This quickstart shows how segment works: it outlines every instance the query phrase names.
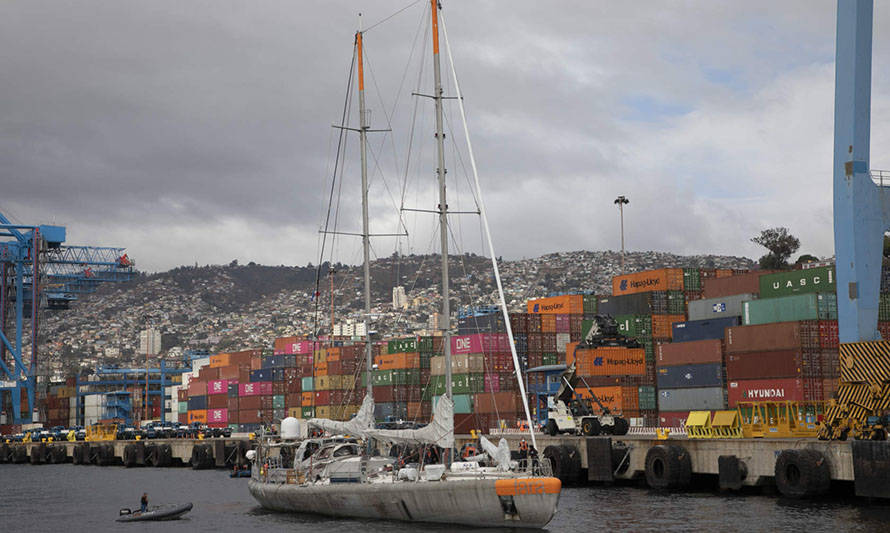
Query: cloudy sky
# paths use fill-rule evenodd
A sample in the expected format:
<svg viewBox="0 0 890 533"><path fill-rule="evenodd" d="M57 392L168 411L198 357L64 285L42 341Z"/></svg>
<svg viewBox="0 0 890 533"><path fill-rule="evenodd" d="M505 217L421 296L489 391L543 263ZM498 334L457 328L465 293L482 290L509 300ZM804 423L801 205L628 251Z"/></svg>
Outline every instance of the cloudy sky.
<svg viewBox="0 0 890 533"><path fill-rule="evenodd" d="M429 37L417 37L426 27L427 2L420 2L378 26L372 26L412 1L78 1L6 0L0 6L0 209L17 222L66 224L69 243L126 247L140 268L154 272L180 265L255 261L266 264L304 264L318 260L318 230L324 219L338 135L331 125L340 122L360 10L366 32L367 96L373 128L394 130L371 137L373 232L397 231L397 206L432 210L435 162L430 101L409 94L430 91ZM446 20L498 254L511 259L552 252L620 247L615 196L627 195L626 236L628 249L758 256L763 252L748 240L765 227L786 226L801 239L803 252L832 255L831 192L835 18L835 1L735 2L477 1L455 0L445 3ZM890 9L876 7L873 75L872 168L890 168L890 154L879 149L890 141ZM355 136L346 139L338 230L357 231L358 154ZM375 255L432 251L433 216L405 215L409 238L375 240ZM451 208L469 210L466 146L448 151ZM459 216L454 229L458 250L480 250L479 223L473 216ZM461 137L456 102L447 103L448 139ZM354 241L339 239L337 260L359 262ZM350 107L351 126L357 123L354 101Z"/></svg>

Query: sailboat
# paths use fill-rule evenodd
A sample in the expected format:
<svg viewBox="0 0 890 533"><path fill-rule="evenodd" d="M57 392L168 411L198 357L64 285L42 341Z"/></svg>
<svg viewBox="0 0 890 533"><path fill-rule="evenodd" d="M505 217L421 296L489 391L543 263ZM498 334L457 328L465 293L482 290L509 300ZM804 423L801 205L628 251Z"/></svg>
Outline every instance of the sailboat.
<svg viewBox="0 0 890 533"><path fill-rule="evenodd" d="M440 22L449 59L452 60L439 0L430 0L437 138L439 201L438 210L441 242L442 304L446 391L435 406L431 422L421 429L374 429L374 411L370 337L365 342L367 394L358 413L348 422L312 418L307 424L332 434L385 443L436 446L445 450L441 463L396 468L393 459L375 456L348 439L308 439L267 445L261 443L255 454L250 455L257 464L248 485L252 496L266 509L284 512L321 514L329 516L453 524L481 527L508 527L541 528L550 522L556 511L561 491L561 481L551 475L549 461L528 461L522 467L511 459L509 447L503 439L497 446L483 438L481 444L492 466L481 466L476 460L451 461L454 445L454 406L452 398L448 250L448 210L446 200L442 86L439 46ZM362 170L362 203L366 334L370 307L368 188L366 154L366 134L369 130L366 120L362 58L363 31L358 31L356 37ZM526 397L499 274L468 134L467 140L481 216L488 241L497 287L521 394ZM465 132L466 120L456 74L454 81ZM286 440L296 436L282 424L282 437ZM523 402L529 426L533 428L527 402ZM530 431L531 445L536 446L534 433ZM324 458L317 456L326 450L331 450ZM339 461L332 456L342 452Z"/></svg>

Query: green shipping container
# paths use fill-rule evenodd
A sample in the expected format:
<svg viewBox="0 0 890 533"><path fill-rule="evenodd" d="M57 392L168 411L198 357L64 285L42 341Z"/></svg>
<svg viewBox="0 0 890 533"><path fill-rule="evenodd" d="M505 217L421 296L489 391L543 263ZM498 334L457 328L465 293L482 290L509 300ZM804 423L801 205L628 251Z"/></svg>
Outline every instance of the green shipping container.
<svg viewBox="0 0 890 533"><path fill-rule="evenodd" d="M828 320L837 318L836 303L836 296L811 293L807 293L777 298L773 298L743 302L743 324L748 325L754 325L771 323L821 319Z"/></svg>
<svg viewBox="0 0 890 533"><path fill-rule="evenodd" d="M420 383L420 369L396 369L391 371L391 385L415 385Z"/></svg>
<svg viewBox="0 0 890 533"><path fill-rule="evenodd" d="M474 410L473 394L453 394L454 412L456 414L472 414ZM434 410L441 396L442 395L437 395L432 398L432 404Z"/></svg>
<svg viewBox="0 0 890 533"><path fill-rule="evenodd" d="M646 340L639 340L640 344L643 346L645 355L645 360L648 364L655 361L654 352L654 342L650 339Z"/></svg>
<svg viewBox="0 0 890 533"><path fill-rule="evenodd" d="M418 342L416 337L409 337L411 338L397 339L389 341L387 347L389 354L412 352L418 352Z"/></svg>
<svg viewBox="0 0 890 533"><path fill-rule="evenodd" d="M273 409L285 409L285 395L273 395Z"/></svg>
<svg viewBox="0 0 890 533"><path fill-rule="evenodd" d="M314 408L312 407L302 407L301 410L302 418L306 419L314 417Z"/></svg>
<svg viewBox="0 0 890 533"><path fill-rule="evenodd" d="M240 432L239 431L239 424L228 424L228 428L234 433Z"/></svg>
<svg viewBox="0 0 890 533"><path fill-rule="evenodd" d="M583 309L583 314L596 314L598 309L598 302L599 298L595 295L583 295L582 301Z"/></svg>
<svg viewBox="0 0 890 533"><path fill-rule="evenodd" d="M700 271L694 268L683 269L684 283L684 291L701 291L702 287Z"/></svg>
<svg viewBox="0 0 890 533"><path fill-rule="evenodd" d="M890 295L886 294L881 294L879 302L879 321L886 321L890 320Z"/></svg>
<svg viewBox="0 0 890 533"><path fill-rule="evenodd" d="M178 413L182 414L183 413L187 413L188 409L188 402L178 402Z"/></svg>
<svg viewBox="0 0 890 533"><path fill-rule="evenodd" d="M420 369L429 369L431 366L430 359L436 355L434 353L426 352L421 351L419 355L420 363Z"/></svg>
<svg viewBox="0 0 890 533"><path fill-rule="evenodd" d="M434 342L432 336L423 336L419 337L417 345L418 351L422 353L427 352L434 352Z"/></svg>
<svg viewBox="0 0 890 533"><path fill-rule="evenodd" d="M772 298L802 293L813 293L818 292L823 293L836 292L836 283L834 266L789 271L759 276L760 299Z"/></svg>
<svg viewBox="0 0 890 533"><path fill-rule="evenodd" d="M639 339L649 339L652 335L652 320L650 315L619 315L615 317L620 333L628 337Z"/></svg>
<svg viewBox="0 0 890 533"><path fill-rule="evenodd" d="M686 304L685 293L682 291L667 291L668 314L677 315L686 315Z"/></svg>
<svg viewBox="0 0 890 533"><path fill-rule="evenodd" d="M542 357L542 365L554 365L558 364L558 354L554 353L544 353Z"/></svg>
<svg viewBox="0 0 890 533"><path fill-rule="evenodd" d="M483 392L484 388L484 374L478 373L472 374L452 374L452 394L470 394ZM431 376L430 384L425 390L425 394L428 389L431 395L441 395L445 393L445 376Z"/></svg>
<svg viewBox="0 0 890 533"><path fill-rule="evenodd" d="M641 410L653 410L657 409L657 398L654 386L640 386L638 389L638 395L639 405Z"/></svg>
<svg viewBox="0 0 890 533"><path fill-rule="evenodd" d="M302 377L301 380L301 387L302 391L307 392L314 391L314 381L313 377Z"/></svg>

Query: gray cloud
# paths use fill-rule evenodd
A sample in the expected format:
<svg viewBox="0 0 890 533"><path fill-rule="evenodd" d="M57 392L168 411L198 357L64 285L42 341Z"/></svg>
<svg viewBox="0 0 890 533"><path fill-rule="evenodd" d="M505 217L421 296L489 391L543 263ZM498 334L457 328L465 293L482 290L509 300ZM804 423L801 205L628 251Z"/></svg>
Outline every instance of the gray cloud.
<svg viewBox="0 0 890 533"><path fill-rule="evenodd" d="M446 15L499 255L517 257L584 248L617 248L617 215L611 200L618 194L629 195L628 247L690 253L713 252L758 256L761 252L747 240L766 225L785 225L802 238L804 252L833 254L830 187L835 3L827 2L689 2L684 4L591 2L446 2ZM254 260L274 264L315 262L336 133L329 126L339 120L357 21L356 4L346 1L61 2L20 0L0 4L0 210L24 222L67 223L70 243L126 246L143 269L160 270L183 264ZM384 127L400 87L391 138L375 137L371 147L383 170L373 177L374 229L385 233L398 228L392 206L399 204L417 73L404 74L409 55L417 62L429 37L415 41L425 1L368 32L368 101L375 127ZM432 122L428 112L418 123L405 203L420 208L434 208L433 182ZM889 114L887 14L877 6L875 26L873 145L883 146ZM349 139L340 228L357 229L357 140ZM469 209L466 151L448 154L453 206ZM402 250L428 252L435 220L407 216L412 236ZM480 251L478 222L464 216L456 227L464 249ZM365 27L408 4L394 0L366 6ZM344 261L356 260L355 243L345 239L338 245ZM453 104L447 115L454 138L460 137L459 115ZM875 149L872 156L875 168L890 168L890 156ZM385 239L374 242L377 255L390 255L396 243ZM430 91L429 58L420 90Z"/></svg>

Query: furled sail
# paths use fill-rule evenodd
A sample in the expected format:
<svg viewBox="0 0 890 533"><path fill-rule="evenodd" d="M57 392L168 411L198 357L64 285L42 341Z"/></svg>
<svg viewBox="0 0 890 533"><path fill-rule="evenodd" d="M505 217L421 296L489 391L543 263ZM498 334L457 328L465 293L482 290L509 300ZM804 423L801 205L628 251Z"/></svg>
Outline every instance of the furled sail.
<svg viewBox="0 0 890 533"><path fill-rule="evenodd" d="M441 396L434 410L431 422L423 428L412 430L395 430L371 429L366 432L367 436L381 440L396 443L433 444L443 448L451 448L454 444L454 431L453 402L450 397Z"/></svg>
<svg viewBox="0 0 890 533"><path fill-rule="evenodd" d="M374 402L372 397L366 394L359 410L355 416L349 421L338 421L322 418L312 418L307 422L308 426L320 428L331 434L342 434L359 437L364 437L373 426L374 420Z"/></svg>

